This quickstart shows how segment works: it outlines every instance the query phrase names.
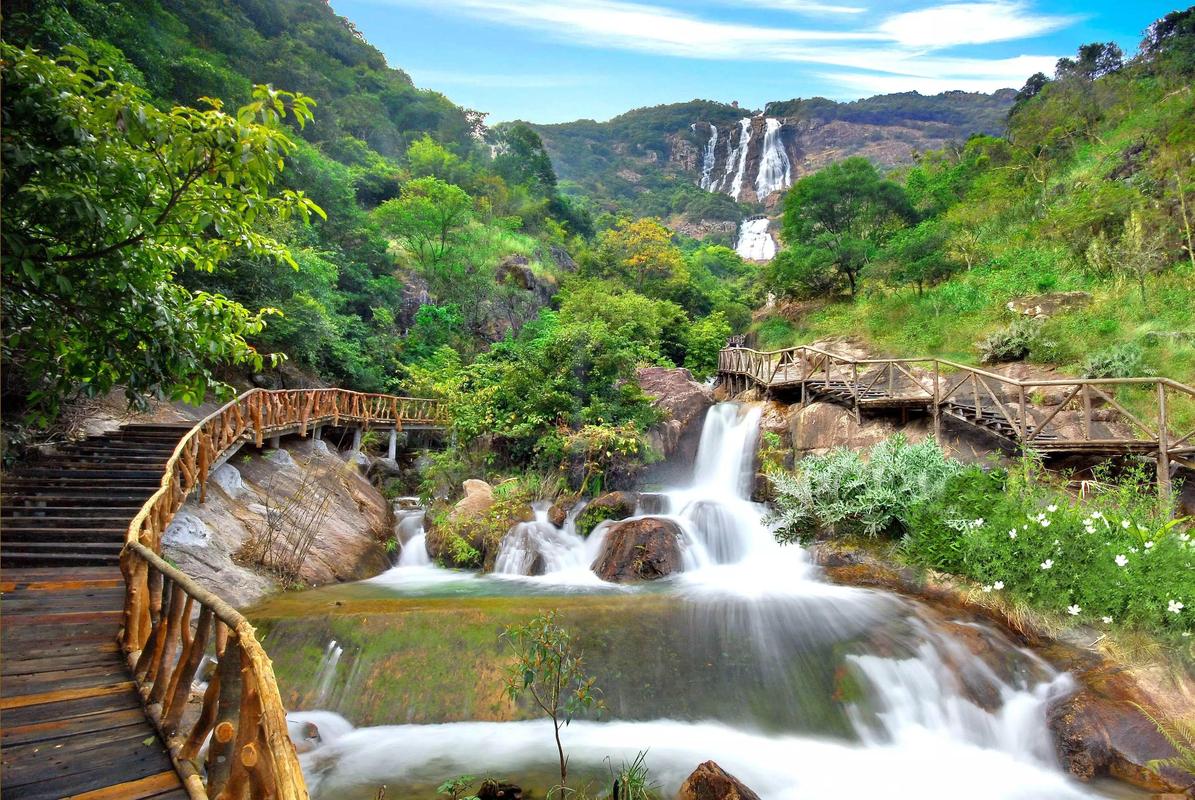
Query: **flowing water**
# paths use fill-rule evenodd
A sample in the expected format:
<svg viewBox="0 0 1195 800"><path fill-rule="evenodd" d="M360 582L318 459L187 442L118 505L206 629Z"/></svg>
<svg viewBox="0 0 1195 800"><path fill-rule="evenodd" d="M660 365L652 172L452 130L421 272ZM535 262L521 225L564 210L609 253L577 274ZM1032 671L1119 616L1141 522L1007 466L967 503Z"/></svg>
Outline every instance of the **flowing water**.
<svg viewBox="0 0 1195 800"><path fill-rule="evenodd" d="M741 224L734 250L744 259L759 261L768 261L775 257L776 251L776 244L769 230L770 221L766 218L756 218L746 220Z"/></svg>
<svg viewBox="0 0 1195 800"><path fill-rule="evenodd" d="M780 120L775 118L766 118L765 123L765 133L756 185L757 198L761 201L774 192L787 188L791 183L791 165L783 144L780 133L782 124Z"/></svg>
<svg viewBox="0 0 1195 800"><path fill-rule="evenodd" d="M508 655L497 638L503 626L555 608L585 652L587 668L598 679L608 711L602 720L576 720L562 733L576 783L592 780L594 792L604 788L611 764L629 761L641 750L664 793L673 792L698 763L712 758L767 800L815 800L850 797L1052 800L1104 796L1108 788L1075 784L1058 768L1045 724L1045 705L1072 688L1072 680L984 623L882 592L829 585L799 546L779 546L764 520L765 509L749 499L760 411L724 403L709 411L689 485L642 496L640 511L672 519L683 533L684 572L633 588L603 583L589 570L610 524L604 523L583 540L569 521L558 530L541 510L504 540L494 574L484 576L430 566L412 522L398 566L371 581L279 597L252 612L275 666L297 736L309 750L300 756L314 798L370 798L382 783L392 797L432 797L441 781L462 773L507 777L538 797L551 785L556 756L551 727L527 706L509 704L501 689Z"/></svg>
<svg viewBox="0 0 1195 800"><path fill-rule="evenodd" d="M727 159L727 177L731 180L727 189L731 197L737 201L740 197L745 176L749 148L752 132L751 118L743 118L740 122L740 133L738 143ZM734 173L729 172L732 164L736 164Z"/></svg>
<svg viewBox="0 0 1195 800"><path fill-rule="evenodd" d="M713 172L716 162L716 149L718 141L718 128L712 123L707 123L709 128L709 138L703 151L700 180L699 185L701 189L709 191L713 190ZM696 123L692 127L696 132Z"/></svg>

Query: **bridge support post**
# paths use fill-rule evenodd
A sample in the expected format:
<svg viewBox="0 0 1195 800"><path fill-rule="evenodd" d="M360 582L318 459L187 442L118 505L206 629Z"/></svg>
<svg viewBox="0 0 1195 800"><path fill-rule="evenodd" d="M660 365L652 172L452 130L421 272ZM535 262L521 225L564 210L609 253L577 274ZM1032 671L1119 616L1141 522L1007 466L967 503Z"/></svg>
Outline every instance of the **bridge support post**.
<svg viewBox="0 0 1195 800"><path fill-rule="evenodd" d="M388 450L388 459L392 460L396 460L397 446L397 428L391 428L389 433Z"/></svg>
<svg viewBox="0 0 1195 800"><path fill-rule="evenodd" d="M353 429L352 453L356 453L360 451L362 442L362 428L359 426Z"/></svg>
<svg viewBox="0 0 1195 800"><path fill-rule="evenodd" d="M279 449L281 436L274 436L269 439L269 445L271 449Z"/></svg>
<svg viewBox="0 0 1195 800"><path fill-rule="evenodd" d="M940 431L941 427L940 408L940 365L935 358L934 363L933 391L932 404L933 434L936 443L941 444L941 438Z"/></svg>
<svg viewBox="0 0 1195 800"><path fill-rule="evenodd" d="M1162 510L1169 516L1171 509L1171 488L1168 432L1166 426L1166 403L1165 386L1160 380L1157 384L1159 414L1158 421L1158 441L1157 474L1159 501Z"/></svg>
<svg viewBox="0 0 1195 800"><path fill-rule="evenodd" d="M322 426L315 426L313 429L312 438L316 441L320 441L322 438Z"/></svg>

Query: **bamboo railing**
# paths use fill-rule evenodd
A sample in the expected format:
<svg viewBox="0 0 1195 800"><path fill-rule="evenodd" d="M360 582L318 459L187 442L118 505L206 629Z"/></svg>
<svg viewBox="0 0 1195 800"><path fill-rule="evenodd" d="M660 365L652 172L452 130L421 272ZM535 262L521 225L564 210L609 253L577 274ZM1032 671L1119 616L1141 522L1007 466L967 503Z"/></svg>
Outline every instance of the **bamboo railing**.
<svg viewBox="0 0 1195 800"><path fill-rule="evenodd" d="M191 798L305 800L307 794L269 658L243 616L160 557L162 535L184 501L197 487L202 500L208 472L221 457L249 440L261 446L265 437L293 431L304 435L317 424L438 427L445 424L445 410L440 401L328 389L275 391L256 389L239 396L197 424L182 439L167 462L161 485L130 523L120 563L126 586L123 626L118 638L149 716L159 730ZM207 661L215 660L199 705L190 702L193 685Z"/></svg>
<svg viewBox="0 0 1195 800"><path fill-rule="evenodd" d="M1159 491L1167 498L1170 493L1170 461L1195 457L1195 430L1180 431L1174 401L1195 402L1195 388L1161 377L1035 379L1019 380L968 365L933 357L855 359L808 345L766 352L731 346L719 351L718 376L730 380L735 391L754 384L767 390L800 389L803 404L811 393L834 391L850 399L857 417L863 408L923 407L932 414L935 436L939 435L942 415L960 419L1007 438L1022 448L1048 453L1143 454L1157 457ZM1144 416L1128 409L1115 392L1120 388L1149 392L1152 413Z"/></svg>

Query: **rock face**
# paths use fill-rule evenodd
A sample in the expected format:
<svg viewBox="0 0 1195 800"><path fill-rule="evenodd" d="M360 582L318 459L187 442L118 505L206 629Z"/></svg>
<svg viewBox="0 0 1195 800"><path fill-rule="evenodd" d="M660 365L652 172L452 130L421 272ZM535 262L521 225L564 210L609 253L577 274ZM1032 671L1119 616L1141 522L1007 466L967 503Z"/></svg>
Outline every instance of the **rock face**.
<svg viewBox="0 0 1195 800"><path fill-rule="evenodd" d="M1008 310L1019 315L1039 319L1045 319L1061 311L1085 306L1091 302L1091 294L1081 291L1051 293L1015 298L1007 303Z"/></svg>
<svg viewBox="0 0 1195 800"><path fill-rule="evenodd" d="M602 495L590 502L578 515L576 522L577 533L583 537L588 536L597 525L604 521L611 520L621 520L631 516L635 511L638 501L637 494L630 492L616 491Z"/></svg>
<svg viewBox="0 0 1195 800"><path fill-rule="evenodd" d="M666 419L651 428L648 433L650 442L666 459L675 457L680 460L691 462L695 456L700 434L700 429L706 413L714 402L712 389L696 381L688 370L682 369L655 367L647 367L637 370L637 378L643 391L653 398L653 406L665 413Z"/></svg>
<svg viewBox="0 0 1195 800"><path fill-rule="evenodd" d="M656 579L681 570L682 556L680 543L682 533L678 526L665 518L646 517L617 523L607 531L602 550L592 567L595 573L604 580L621 583Z"/></svg>
<svg viewBox="0 0 1195 800"><path fill-rule="evenodd" d="M243 453L213 472L203 505L194 494L178 513L163 537L163 553L200 583L235 606L246 607L277 588L275 578L235 559L252 537L264 529L268 514L275 514L284 501L300 490L328 498L328 513L321 519L307 519L319 529L298 577L307 586L363 579L389 568L389 560L380 542L390 531L390 512L387 502L343 457L310 440L284 444L284 448L259 455ZM297 510L293 516L296 525L303 525L305 510Z"/></svg>
<svg viewBox="0 0 1195 800"><path fill-rule="evenodd" d="M707 761L698 766L682 784L677 796L678 800L759 800L758 795L736 778L728 773L713 761Z"/></svg>
<svg viewBox="0 0 1195 800"><path fill-rule="evenodd" d="M468 479L461 484L465 495L454 505L451 517L459 519L474 519L479 518L487 512L494 504L493 487L485 481L474 479Z"/></svg>

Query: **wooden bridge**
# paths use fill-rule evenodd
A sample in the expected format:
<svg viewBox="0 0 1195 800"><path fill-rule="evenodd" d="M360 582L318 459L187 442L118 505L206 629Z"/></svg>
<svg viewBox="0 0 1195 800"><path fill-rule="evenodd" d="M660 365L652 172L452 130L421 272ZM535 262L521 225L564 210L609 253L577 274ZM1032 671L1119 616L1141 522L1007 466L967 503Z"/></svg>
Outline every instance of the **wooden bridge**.
<svg viewBox="0 0 1195 800"><path fill-rule="evenodd" d="M732 345L719 352L718 379L733 396L754 386L770 395L799 395L802 405L819 399L851 407L858 419L864 411L915 411L932 416L935 437L939 436L943 417L986 433L1012 449L1050 455L1076 455L1111 456L1137 454L1156 458L1159 489L1165 499L1169 497L1173 465L1195 466L1195 423L1190 431L1179 430L1179 405L1195 406L1195 388L1164 378L1072 378L1053 380L1018 380L971 366L936 358L854 359L808 345L767 352ZM1148 396L1149 414L1132 413L1116 395L1121 390Z"/></svg>
<svg viewBox="0 0 1195 800"><path fill-rule="evenodd" d="M307 795L270 662L244 617L160 557L161 536L184 501L196 488L202 501L207 474L243 445L290 433L319 435L321 425L398 430L444 427L444 410L439 401L357 393L336 389L267 391L251 390L194 425L129 425L73 444L5 478L0 513L0 611L4 616L0 635L0 797L33 800L68 797L107 800L147 798L266 798L301 800ZM204 662L216 663L208 675L199 675ZM192 696L197 678L203 693Z"/></svg>

